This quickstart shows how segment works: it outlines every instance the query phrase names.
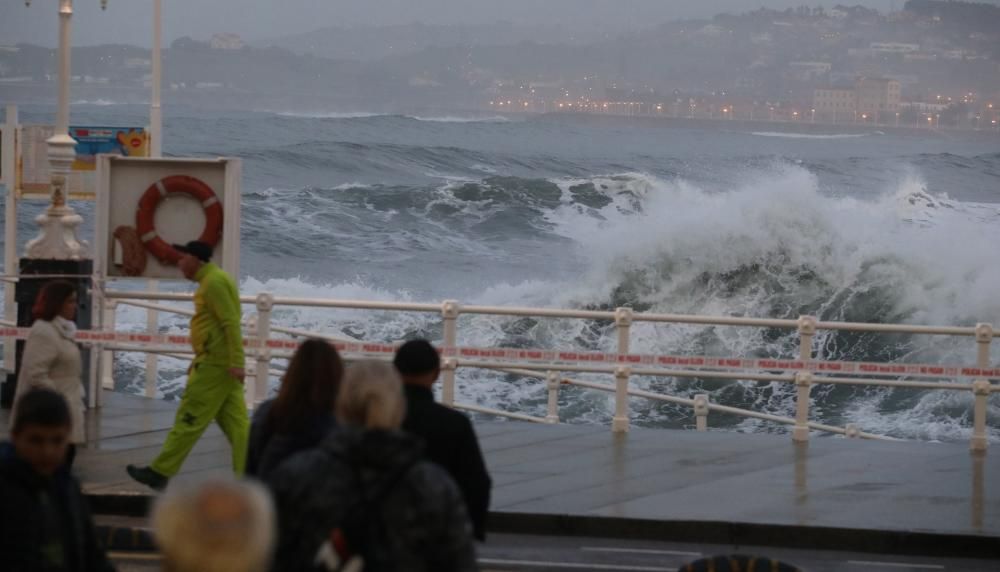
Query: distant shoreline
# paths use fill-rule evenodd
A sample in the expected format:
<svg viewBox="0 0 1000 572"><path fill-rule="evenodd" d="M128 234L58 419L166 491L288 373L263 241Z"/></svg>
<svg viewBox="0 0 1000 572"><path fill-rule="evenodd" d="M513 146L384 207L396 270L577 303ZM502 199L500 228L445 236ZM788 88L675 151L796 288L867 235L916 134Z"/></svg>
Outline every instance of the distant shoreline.
<svg viewBox="0 0 1000 572"><path fill-rule="evenodd" d="M693 118L647 115L633 116L571 112L550 112L534 116L545 119L564 117L583 118L596 121L608 120L652 124L668 127L701 129L728 130L750 133L798 134L807 135L875 135L879 134L937 136L949 133L978 134L1000 136L1000 132L994 130L941 127L894 126L869 124L836 124L805 121L755 120L711 118Z"/></svg>
<svg viewBox="0 0 1000 572"><path fill-rule="evenodd" d="M163 97L164 105L195 105L199 107L254 111L277 110L291 112L358 112L412 115L433 113L451 115L462 114L502 116L512 118L532 118L540 120L557 120L561 118L599 122L626 122L667 127L713 130L728 130L751 133L781 133L811 135L869 135L886 134L916 136L941 136L949 134L1000 136L997 130L941 126L929 127L864 124L776 120L758 120L697 117L678 117L663 115L626 115L563 111L540 113L534 112L512 113L471 105L443 105L436 101L421 102L410 100L404 107L390 101L380 103L365 99L338 97L323 93L257 93L223 89L164 90ZM149 89L127 86L75 84L71 88L71 103L102 102L98 105L149 105ZM55 105L54 86L49 83L0 84L0 103L13 103L21 105Z"/></svg>

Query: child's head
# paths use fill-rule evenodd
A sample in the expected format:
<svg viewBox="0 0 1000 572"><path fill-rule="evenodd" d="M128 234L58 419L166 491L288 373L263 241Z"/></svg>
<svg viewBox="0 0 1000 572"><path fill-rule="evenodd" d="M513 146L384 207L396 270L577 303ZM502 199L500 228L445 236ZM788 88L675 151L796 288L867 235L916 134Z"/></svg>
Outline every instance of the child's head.
<svg viewBox="0 0 1000 572"><path fill-rule="evenodd" d="M66 459L71 429L71 418L69 409L65 400L59 393L45 389L32 389L17 400L14 424L11 431L12 440L17 456L29 464L38 474L52 476L62 466Z"/></svg>

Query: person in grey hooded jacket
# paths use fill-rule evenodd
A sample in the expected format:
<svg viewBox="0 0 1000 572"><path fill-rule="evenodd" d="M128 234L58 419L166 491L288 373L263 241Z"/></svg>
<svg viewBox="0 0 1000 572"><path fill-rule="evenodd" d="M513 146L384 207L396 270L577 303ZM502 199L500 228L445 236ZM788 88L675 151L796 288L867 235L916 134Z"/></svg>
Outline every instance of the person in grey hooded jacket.
<svg viewBox="0 0 1000 572"><path fill-rule="evenodd" d="M471 526L460 491L442 468L423 460L422 442L399 429L406 411L400 376L390 364L367 361L354 364L343 378L335 407L339 427L327 435L316 448L294 454L264 476L273 493L278 510L279 538L275 561L277 570L308 570L323 562L331 571L360 554L344 549L337 535L357 511L359 498L371 501L363 507L369 527L381 529L376 550L385 560L365 562L365 570L389 569L401 572L449 571L462 572L477 570Z"/></svg>

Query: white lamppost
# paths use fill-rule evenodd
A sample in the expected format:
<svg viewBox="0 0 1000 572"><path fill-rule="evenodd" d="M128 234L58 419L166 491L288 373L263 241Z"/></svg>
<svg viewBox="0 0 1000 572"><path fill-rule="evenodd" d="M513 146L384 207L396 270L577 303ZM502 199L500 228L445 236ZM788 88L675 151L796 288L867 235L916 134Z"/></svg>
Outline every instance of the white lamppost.
<svg viewBox="0 0 1000 572"><path fill-rule="evenodd" d="M162 153L162 126L161 95L161 79L162 75L161 58L162 32L162 17L161 0L153 0L154 18L153 41L151 57L152 75L152 91L150 115L150 126L151 130L150 157L160 157Z"/></svg>
<svg viewBox="0 0 1000 572"><path fill-rule="evenodd" d="M58 88L58 105L54 135L47 141L51 175L51 202L49 208L35 219L41 228L41 234L26 245L26 257L34 259L79 260L84 258L86 243L78 240L76 236L76 228L83 220L66 202L67 180L75 155L75 140L68 134L69 122L70 46L71 30L71 20L73 12L72 0L59 0L59 16L60 22ZM106 8L107 0L101 0L102 9ZM30 6L31 0L25 0L26 6Z"/></svg>

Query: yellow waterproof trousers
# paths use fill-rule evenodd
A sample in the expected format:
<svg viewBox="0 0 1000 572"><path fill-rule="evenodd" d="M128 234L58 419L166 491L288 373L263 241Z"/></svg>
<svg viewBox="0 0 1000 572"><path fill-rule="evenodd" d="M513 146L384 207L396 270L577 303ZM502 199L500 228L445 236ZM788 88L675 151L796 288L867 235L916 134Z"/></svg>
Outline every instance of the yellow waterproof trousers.
<svg viewBox="0 0 1000 572"><path fill-rule="evenodd" d="M215 420L231 444L233 470L238 477L243 474L246 460L249 436L249 420L244 398L244 386L222 366L195 363L192 367L186 388L177 411L174 425L158 457L151 463L151 468L163 476L172 477L178 473L185 459L211 421Z"/></svg>

